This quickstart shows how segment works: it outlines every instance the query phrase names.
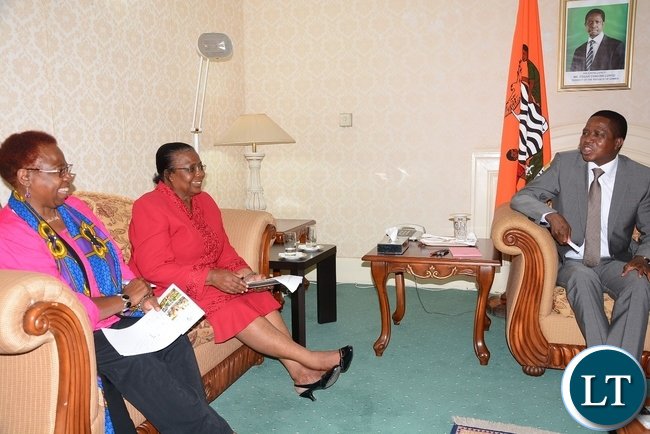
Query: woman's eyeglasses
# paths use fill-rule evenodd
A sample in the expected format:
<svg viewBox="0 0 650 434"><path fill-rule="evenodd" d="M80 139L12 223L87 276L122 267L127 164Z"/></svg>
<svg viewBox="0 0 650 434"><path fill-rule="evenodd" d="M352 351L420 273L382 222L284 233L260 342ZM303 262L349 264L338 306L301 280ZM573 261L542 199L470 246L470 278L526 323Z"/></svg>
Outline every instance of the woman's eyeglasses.
<svg viewBox="0 0 650 434"><path fill-rule="evenodd" d="M205 172L205 170L207 166L205 164L199 163L198 164L194 164L188 167L172 167L168 169L171 170L182 170L187 172L196 174L201 172Z"/></svg>
<svg viewBox="0 0 650 434"><path fill-rule="evenodd" d="M61 179L67 176L75 176L75 174L71 172L71 170L73 166L73 164L68 164L63 167L64 168L54 169L29 168L25 168L25 170L35 171L52 174L57 173Z"/></svg>

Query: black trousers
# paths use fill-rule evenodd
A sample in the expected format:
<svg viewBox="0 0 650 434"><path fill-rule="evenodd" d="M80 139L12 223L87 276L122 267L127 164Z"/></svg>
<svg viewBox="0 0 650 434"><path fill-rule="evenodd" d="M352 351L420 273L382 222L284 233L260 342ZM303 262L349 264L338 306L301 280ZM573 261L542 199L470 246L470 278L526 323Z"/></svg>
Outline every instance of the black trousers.
<svg viewBox="0 0 650 434"><path fill-rule="evenodd" d="M163 434L167 433L171 434L218 433L231 434L233 431L226 421L209 405L206 399L197 362L189 340L184 334L166 348L157 352L133 356L121 356L110 344L100 329L94 333L94 338L98 373L104 380L105 396L112 414L115 409L115 417L111 416L117 434L134 433L133 422L130 428L124 420L124 407L119 403L119 393L129 401ZM133 318L123 318L111 328L124 328L133 324L138 320Z"/></svg>

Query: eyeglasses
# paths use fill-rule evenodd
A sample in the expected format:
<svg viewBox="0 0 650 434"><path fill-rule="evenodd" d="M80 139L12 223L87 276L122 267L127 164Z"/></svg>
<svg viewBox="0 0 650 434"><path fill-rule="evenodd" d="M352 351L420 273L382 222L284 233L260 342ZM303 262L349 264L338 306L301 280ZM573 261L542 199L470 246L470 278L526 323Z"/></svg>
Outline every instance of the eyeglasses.
<svg viewBox="0 0 650 434"><path fill-rule="evenodd" d="M73 164L68 164L63 167L64 168L56 169L52 169L30 168L25 168L25 170L36 171L51 174L58 173L59 177L63 178L67 176L73 176L73 178L76 174L71 172L71 170L73 166Z"/></svg>
<svg viewBox="0 0 650 434"><path fill-rule="evenodd" d="M192 165L188 167L172 167L168 169L171 170L182 170L187 172L196 174L200 172L205 172L205 170L207 166L206 165L201 163L197 163Z"/></svg>

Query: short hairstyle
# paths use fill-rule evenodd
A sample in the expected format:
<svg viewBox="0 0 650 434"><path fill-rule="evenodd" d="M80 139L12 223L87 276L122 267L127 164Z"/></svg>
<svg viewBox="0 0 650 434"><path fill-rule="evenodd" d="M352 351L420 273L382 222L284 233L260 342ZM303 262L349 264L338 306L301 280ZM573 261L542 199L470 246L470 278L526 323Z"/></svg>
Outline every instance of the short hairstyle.
<svg viewBox="0 0 650 434"><path fill-rule="evenodd" d="M157 173L152 180L156 184L162 180L164 172L172 167L172 160L174 155L179 152L191 150L195 149L188 144L181 142L170 142L172 143L167 143L160 146L156 153L156 167Z"/></svg>
<svg viewBox="0 0 650 434"><path fill-rule="evenodd" d="M626 138L627 130L627 122L624 116L614 111L608 110L599 110L590 117L602 117L606 118L610 120L613 127L614 138L622 138L623 140Z"/></svg>
<svg viewBox="0 0 650 434"><path fill-rule="evenodd" d="M588 18L590 15L599 14L602 18L603 24L605 21L605 13L602 9L596 8L589 10L585 16L585 25L587 22Z"/></svg>
<svg viewBox="0 0 650 434"><path fill-rule="evenodd" d="M24 131L24 132L12 134L0 145L0 176L15 189L17 181L17 170L28 167L34 164L38 158L41 146L56 146L57 142L55 138L49 134L41 131Z"/></svg>

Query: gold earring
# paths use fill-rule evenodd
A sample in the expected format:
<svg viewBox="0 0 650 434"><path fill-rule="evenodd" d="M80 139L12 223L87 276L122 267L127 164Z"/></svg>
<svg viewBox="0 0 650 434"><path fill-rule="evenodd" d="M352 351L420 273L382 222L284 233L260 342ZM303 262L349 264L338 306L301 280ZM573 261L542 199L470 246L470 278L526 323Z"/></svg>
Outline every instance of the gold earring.
<svg viewBox="0 0 650 434"><path fill-rule="evenodd" d="M31 194L29 190L29 186L26 187L25 198L31 198Z"/></svg>

